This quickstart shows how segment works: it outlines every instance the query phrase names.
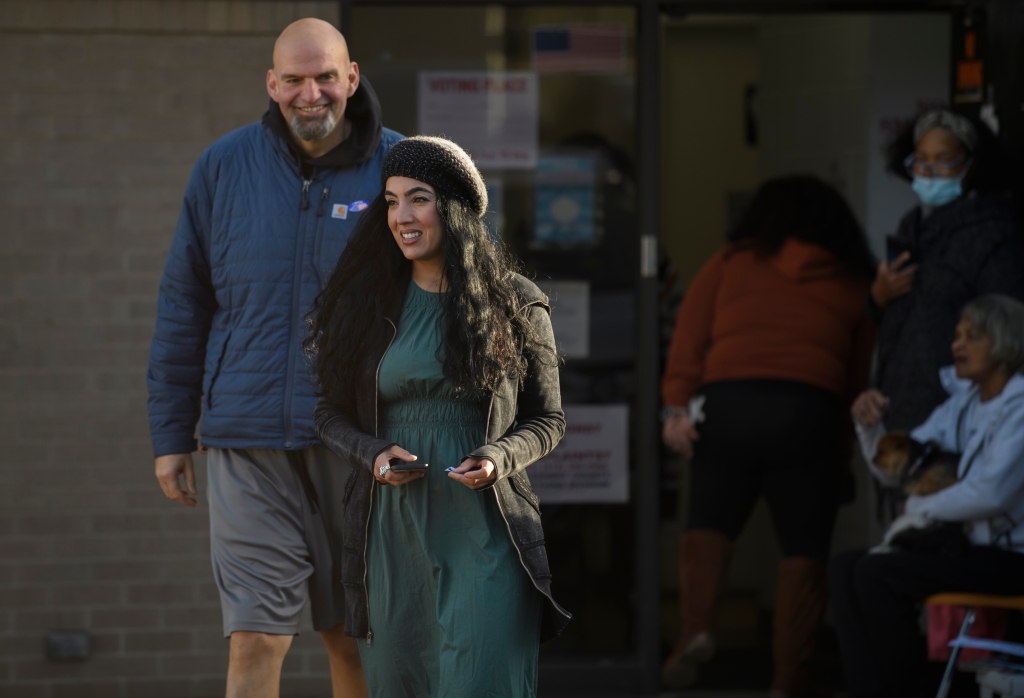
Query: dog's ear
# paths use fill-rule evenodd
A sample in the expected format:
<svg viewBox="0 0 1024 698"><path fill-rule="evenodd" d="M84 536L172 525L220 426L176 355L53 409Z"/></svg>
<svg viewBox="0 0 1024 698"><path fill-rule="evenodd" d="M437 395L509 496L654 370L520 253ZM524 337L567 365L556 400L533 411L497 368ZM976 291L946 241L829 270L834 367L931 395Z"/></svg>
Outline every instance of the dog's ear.
<svg viewBox="0 0 1024 698"><path fill-rule="evenodd" d="M885 436L881 437L888 440L893 449L904 450L909 450L911 442L911 439L908 432L900 430L888 432Z"/></svg>
<svg viewBox="0 0 1024 698"><path fill-rule="evenodd" d="M905 470L909 462L910 439L906 432L896 431L887 433L880 438L873 461L877 465L890 475L898 475Z"/></svg>

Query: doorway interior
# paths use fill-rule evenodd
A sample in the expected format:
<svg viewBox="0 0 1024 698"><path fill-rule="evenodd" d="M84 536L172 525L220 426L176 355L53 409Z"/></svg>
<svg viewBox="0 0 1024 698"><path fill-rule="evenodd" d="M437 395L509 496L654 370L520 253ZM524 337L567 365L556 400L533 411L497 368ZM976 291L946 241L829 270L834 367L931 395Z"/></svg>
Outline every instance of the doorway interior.
<svg viewBox="0 0 1024 698"><path fill-rule="evenodd" d="M564 637L542 649L541 694L647 693L657 688L657 667L678 633L675 541L686 510L687 464L657 447L657 347L670 331L673 313L657 302L675 299L718 247L760 182L784 174L811 173L831 183L848 199L878 253L902 214L915 203L907 186L884 173L883 145L905 121L927 106L949 102L951 16L949 12L779 14L694 13L658 3L432 2L388 0L342 3L352 54L378 93L387 125L407 135L418 133L421 71L534 71L531 45L536 27L606 24L624 28L623 60L604 70L555 70L539 76L538 143L541 157L589 158L595 224L585 244L555 244L539 239L537 170L485 168L492 199L500 202L490 224L524 264L526 273L543 282L587 282L589 290L589 353L565 361L562 390L566 400L589 405L620 403L630 405L630 498L626 503L541 505L553 563L555 593L576 615ZM757 509L739 543L719 630L724 652L698 684L709 689L763 690L771 673L769 626L778 553L766 510ZM878 531L863 467L857 468L858 500L843 510L834 543L835 550L865 545ZM837 655L826 652L819 662L824 684L840 683ZM644 256L645 236L660 246L663 265L658 279Z"/></svg>
<svg viewBox="0 0 1024 698"><path fill-rule="evenodd" d="M883 252L885 236L894 232L901 216L918 203L907 183L885 172L885 146L902 127L927 107L949 104L951 16L947 13L920 13L719 15L680 13L663 21L661 90L662 102L661 217L660 242L684 289L704 263L725 243L726 235L761 182L783 175L812 174L831 184L848 200L878 256ZM701 688L764 689L771 676L771 610L774 606L776 565L781 558L767 509L761 502L737 543L729 587L716 632L722 652L700 677ZM662 489L675 492L678 498L663 497L661 574L663 651L677 635L679 627L676 570L676 539L687 510L688 463L666 453ZM878 538L881 529L873 501L873 485L862 462L853 461L858 497L841 511L833 542L833 552L865 547ZM821 684L841 688L841 670L837 651L827 632L815 667Z"/></svg>

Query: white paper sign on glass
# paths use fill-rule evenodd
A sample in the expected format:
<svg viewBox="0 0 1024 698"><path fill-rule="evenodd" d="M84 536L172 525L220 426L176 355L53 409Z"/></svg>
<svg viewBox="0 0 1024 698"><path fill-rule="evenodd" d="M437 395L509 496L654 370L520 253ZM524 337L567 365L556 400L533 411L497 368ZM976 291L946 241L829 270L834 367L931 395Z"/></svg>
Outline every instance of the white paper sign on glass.
<svg viewBox="0 0 1024 698"><path fill-rule="evenodd" d="M629 501L628 432L628 404L608 404L604 405L563 405L566 417L566 432L561 442L548 456L529 467L527 471L534 489L543 504L570 503L624 503Z"/></svg>
<svg viewBox="0 0 1024 698"><path fill-rule="evenodd" d="M538 281L538 285L544 293L548 295L551 308L551 321L556 345L561 356L568 358L589 358L590 302L589 281L548 281Z"/></svg>
<svg viewBox="0 0 1024 698"><path fill-rule="evenodd" d="M444 136L456 142L471 154L480 169L532 169L536 167L538 147L538 81L535 73L528 71L420 71L418 88L418 132L424 135Z"/></svg>

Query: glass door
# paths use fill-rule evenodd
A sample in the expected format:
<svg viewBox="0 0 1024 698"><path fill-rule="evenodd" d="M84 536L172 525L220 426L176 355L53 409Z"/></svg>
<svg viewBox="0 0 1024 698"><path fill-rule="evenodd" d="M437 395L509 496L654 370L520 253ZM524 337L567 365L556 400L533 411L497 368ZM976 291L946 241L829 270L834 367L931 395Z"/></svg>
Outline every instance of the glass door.
<svg viewBox="0 0 1024 698"><path fill-rule="evenodd" d="M569 432L559 451L528 470L541 501L555 596L575 617L563 636L542 647L542 682L560 666L638 666L637 520L637 435L645 432L637 423L638 297L640 247L638 243L637 10L631 6L353 4L350 10L349 51L379 96L385 125L404 134L446 135L472 153L487 180L490 202L489 225L522 263L522 272L551 296L556 339L565 361L560 378ZM636 673L618 672L626 687L635 686Z"/></svg>

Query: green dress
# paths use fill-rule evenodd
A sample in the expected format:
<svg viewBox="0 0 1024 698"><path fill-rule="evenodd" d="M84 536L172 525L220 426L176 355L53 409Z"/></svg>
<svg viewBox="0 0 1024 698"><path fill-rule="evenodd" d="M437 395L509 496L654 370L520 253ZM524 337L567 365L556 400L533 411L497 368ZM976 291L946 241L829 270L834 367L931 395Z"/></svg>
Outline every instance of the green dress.
<svg viewBox="0 0 1024 698"><path fill-rule="evenodd" d="M411 281L395 339L378 370L380 435L430 463L427 476L403 486L376 486L368 528L367 587L372 644L359 640L359 650L371 696L386 698L515 698L536 696L541 599L520 561L492 490L473 491L449 477L444 469L458 466L466 455L484 443L488 403L458 398L444 375L436 354L441 340L439 294L426 292Z"/></svg>

